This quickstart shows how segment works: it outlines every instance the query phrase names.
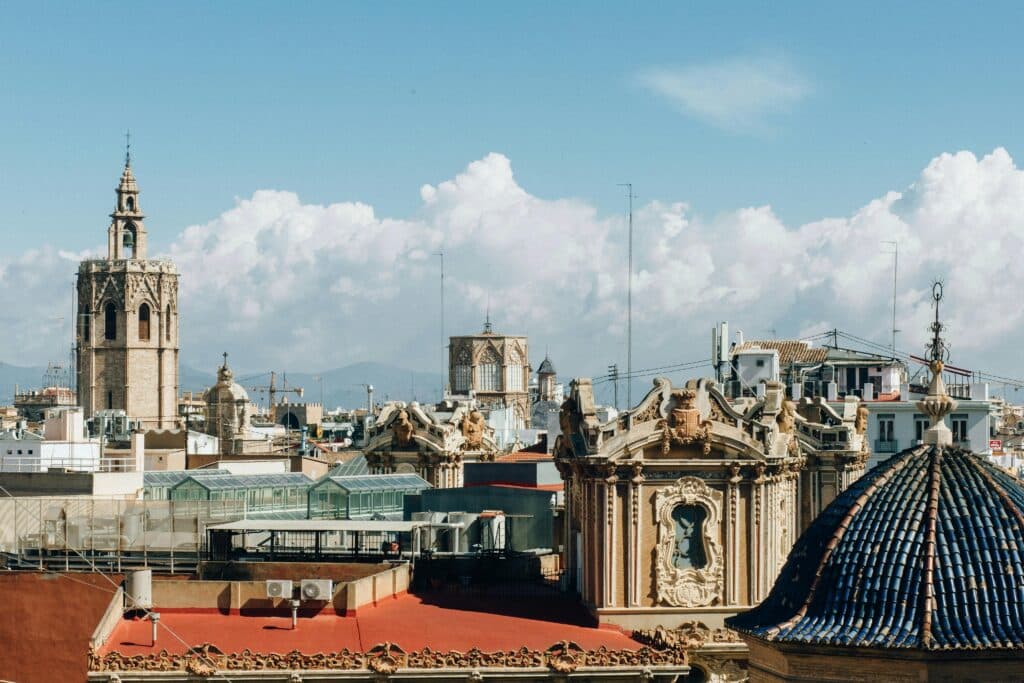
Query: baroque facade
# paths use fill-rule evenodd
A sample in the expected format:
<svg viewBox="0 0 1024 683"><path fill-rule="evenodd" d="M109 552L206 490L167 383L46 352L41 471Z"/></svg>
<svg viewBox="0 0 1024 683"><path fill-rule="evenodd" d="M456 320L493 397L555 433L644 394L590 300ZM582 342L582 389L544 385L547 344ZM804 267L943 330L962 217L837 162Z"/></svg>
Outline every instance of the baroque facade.
<svg viewBox="0 0 1024 683"><path fill-rule="evenodd" d="M516 428L530 427L529 383L531 372L528 357L528 339L524 336L513 336L494 333L488 319L482 332L476 335L450 337L449 352L449 384L452 394L462 396L473 394L484 413L493 408L511 407L514 411Z"/></svg>
<svg viewBox="0 0 1024 683"><path fill-rule="evenodd" d="M106 258L82 260L77 274L77 313L76 340L78 400L88 418L105 409L123 410L143 428L167 429L177 426L177 398L179 374L178 274L173 262L147 258L147 236L139 199L139 188L127 159L116 193L117 201L108 232L108 253Z"/></svg>
<svg viewBox="0 0 1024 683"><path fill-rule="evenodd" d="M590 379L575 380L560 413L561 432L553 453L565 483L566 567L584 603L600 622L645 632L677 630L687 624L721 633L694 654L695 662L704 656L710 680L742 680L746 648L724 625L724 619L761 602L767 595L798 534L839 491L861 475L868 455L856 399L841 414L819 401L797 404L785 399L782 384L770 383L763 399L731 404L712 379L691 380L682 389L661 378L636 408L607 423L598 422Z"/></svg>
<svg viewBox="0 0 1024 683"><path fill-rule="evenodd" d="M468 461L492 461L499 449L494 439L494 430L490 427L474 401L446 400L430 411L418 403L387 402L371 429L370 438L364 452L371 473L416 473L436 488L454 488L464 486L464 463Z"/></svg>

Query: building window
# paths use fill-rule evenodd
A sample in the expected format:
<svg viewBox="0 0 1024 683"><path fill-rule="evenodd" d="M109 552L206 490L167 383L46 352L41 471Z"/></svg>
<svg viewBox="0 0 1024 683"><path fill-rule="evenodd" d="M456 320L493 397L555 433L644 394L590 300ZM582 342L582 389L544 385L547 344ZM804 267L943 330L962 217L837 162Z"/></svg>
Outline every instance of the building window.
<svg viewBox="0 0 1024 683"><path fill-rule="evenodd" d="M523 391L523 376L524 372L522 364L514 363L507 366L506 371L506 391Z"/></svg>
<svg viewBox="0 0 1024 683"><path fill-rule="evenodd" d="M915 443L919 444L919 443L923 442L924 434L930 426L930 421L928 417L917 413L914 417L915 433Z"/></svg>
<svg viewBox="0 0 1024 683"><path fill-rule="evenodd" d="M703 507L696 505L681 505L672 510L672 517L675 529L675 540L672 556L672 564L677 569L702 569L708 564L707 555L703 543L702 530L707 514Z"/></svg>
<svg viewBox="0 0 1024 683"><path fill-rule="evenodd" d="M501 361L497 354L493 348L488 348L481 354L476 367L476 375L474 387L477 391L492 392L501 390Z"/></svg>
<svg viewBox="0 0 1024 683"><path fill-rule="evenodd" d="M891 414L880 414L878 417L878 437L880 441L887 442L895 441L894 430L895 415Z"/></svg>
<svg viewBox="0 0 1024 683"><path fill-rule="evenodd" d="M953 441L957 443L964 443L968 442L968 437L967 426L968 416L964 414L953 414L951 417L951 422Z"/></svg>
<svg viewBox="0 0 1024 683"><path fill-rule="evenodd" d="M104 309L104 335L106 340L117 340L117 311L114 303L108 302Z"/></svg>
<svg viewBox="0 0 1024 683"><path fill-rule="evenodd" d="M472 369L470 365L460 364L455 365L455 373L453 390L457 393L465 393L469 391L471 386L471 381Z"/></svg>
<svg viewBox="0 0 1024 683"><path fill-rule="evenodd" d="M501 385L501 367L496 363L487 363L477 366L477 381L476 383L478 391L500 391Z"/></svg>
<svg viewBox="0 0 1024 683"><path fill-rule="evenodd" d="M140 341L150 341L150 323L151 313L149 305L145 303L142 303L139 309L138 318L138 335Z"/></svg>

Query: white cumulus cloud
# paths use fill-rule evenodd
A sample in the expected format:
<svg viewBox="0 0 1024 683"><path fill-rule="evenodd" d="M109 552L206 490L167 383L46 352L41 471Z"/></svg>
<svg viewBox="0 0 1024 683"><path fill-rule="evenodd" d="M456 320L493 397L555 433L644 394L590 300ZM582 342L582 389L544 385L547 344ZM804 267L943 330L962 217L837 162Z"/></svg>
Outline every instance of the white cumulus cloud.
<svg viewBox="0 0 1024 683"><path fill-rule="evenodd" d="M211 369L225 349L241 369L319 370L364 360L440 370L441 352L438 251L445 251L447 333L478 331L488 304L497 330L530 335L535 366L547 347L561 372L600 374L608 362L624 365L626 232L622 215L606 216L581 199L541 199L517 183L509 158L489 153L449 180L421 186L419 209L407 217L383 216L365 203L309 204L290 191L259 190L205 223L184 228L168 250L181 272L181 318L184 362ZM891 336L892 257L883 242L899 241L899 347L921 353L932 311L928 294L933 277L945 280L947 297L942 309L955 364L1016 376L1024 375L1015 340L1024 332L1024 313L1014 293L1024 288L1024 173L1001 147L980 158L967 151L933 158L909 187L882 192L848 216L788 226L767 206L743 207L708 218L679 198L652 201L636 209L633 289L635 368L707 358L710 325L724 318L751 337L795 336L837 327L885 344ZM16 364L43 363L67 347L73 276L79 256L42 246L27 253L0 256L0 286L34 305L3 307L0 359Z"/></svg>

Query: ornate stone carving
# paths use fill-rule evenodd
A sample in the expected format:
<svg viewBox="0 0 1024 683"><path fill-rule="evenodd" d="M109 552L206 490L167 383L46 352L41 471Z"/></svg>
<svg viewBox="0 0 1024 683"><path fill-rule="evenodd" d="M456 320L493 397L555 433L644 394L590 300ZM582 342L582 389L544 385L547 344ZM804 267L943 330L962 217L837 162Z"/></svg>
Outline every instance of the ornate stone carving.
<svg viewBox="0 0 1024 683"><path fill-rule="evenodd" d="M796 418L796 404L791 400L786 399L782 403L780 411L776 419L778 430L781 434L793 434L795 430Z"/></svg>
<svg viewBox="0 0 1024 683"><path fill-rule="evenodd" d="M585 660L585 654L582 648L576 643L569 641L562 641L547 649L545 653L547 660L547 665L553 670L560 673L570 673L576 670Z"/></svg>
<svg viewBox="0 0 1024 683"><path fill-rule="evenodd" d="M415 432L415 426L412 422L407 411L403 409L398 414L393 424L392 429L396 444L401 447L406 447L411 444L413 435Z"/></svg>
<svg viewBox="0 0 1024 683"><path fill-rule="evenodd" d="M685 477L678 480L674 486L662 488L656 494L656 516L658 527L658 540L656 548L656 588L658 601L671 606L694 607L710 605L721 601L724 581L724 565L722 548L719 538L722 515L723 493L709 487L700 478ZM680 541L677 537L677 527L682 524L673 513L682 506L696 506L704 511L703 520L687 539L686 543L698 542L702 545L703 559L701 566L679 566L675 558Z"/></svg>
<svg viewBox="0 0 1024 683"><path fill-rule="evenodd" d="M404 666L406 661L406 654L399 646L393 643L387 642L378 645L372 648L367 652L366 661L367 668L378 673L385 674L392 674L400 668Z"/></svg>
<svg viewBox="0 0 1024 683"><path fill-rule="evenodd" d="M687 654L683 649L641 647L637 649L611 650L603 646L593 650L585 650L571 641L562 641L543 651L522 647L516 650L485 652L474 648L465 653L458 651L441 652L427 648L407 653L394 643L382 643L363 653L344 650L333 653L318 653L308 654L293 650L287 653L255 653L248 649L232 654L224 654L209 645L194 648L183 654L170 654L165 649L155 654L130 656L115 652L100 656L91 651L89 659L89 670L95 672L182 672L206 678L221 672L281 671L367 670L386 677L401 669L427 670L432 669L465 669L473 671L490 668L548 669L561 673L570 673L582 666L597 667L679 666L687 663Z"/></svg>
<svg viewBox="0 0 1024 683"><path fill-rule="evenodd" d="M486 421L481 412L476 410L472 410L464 416L460 426L464 441L462 445L462 450L476 450L482 448L486 425Z"/></svg>
<svg viewBox="0 0 1024 683"><path fill-rule="evenodd" d="M855 430L857 434L864 435L867 430L869 414L869 409L862 402L857 409L855 421Z"/></svg>
<svg viewBox="0 0 1024 683"><path fill-rule="evenodd" d="M741 643L742 641L736 632L727 628L711 628L699 621L688 621L672 629L667 629L660 625L652 629L639 630L632 633L632 637L639 642L660 650L670 649L691 650L698 649L709 643Z"/></svg>
<svg viewBox="0 0 1024 683"><path fill-rule="evenodd" d="M684 446L696 443L704 444L702 450L704 455L710 454L711 446L708 439L709 433L709 421L701 421L700 412L695 406L696 392L690 389L686 389L678 393L680 405L672 410L669 420L659 420L658 426L662 431L662 452L667 455L671 450L672 444Z"/></svg>

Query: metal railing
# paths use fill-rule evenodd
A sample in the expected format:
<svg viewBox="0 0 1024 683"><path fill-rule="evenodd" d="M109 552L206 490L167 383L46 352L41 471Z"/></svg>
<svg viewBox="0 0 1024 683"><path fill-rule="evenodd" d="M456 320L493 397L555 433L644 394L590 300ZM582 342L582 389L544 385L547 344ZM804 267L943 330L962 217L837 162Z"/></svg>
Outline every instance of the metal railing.
<svg viewBox="0 0 1024 683"><path fill-rule="evenodd" d="M898 440L887 440L877 439L874 443L874 451L877 453L894 453L898 452Z"/></svg>
<svg viewBox="0 0 1024 683"><path fill-rule="evenodd" d="M0 456L0 472L19 473L35 473L51 471L90 472L136 472L136 460L132 457L106 457L102 458L47 456Z"/></svg>

